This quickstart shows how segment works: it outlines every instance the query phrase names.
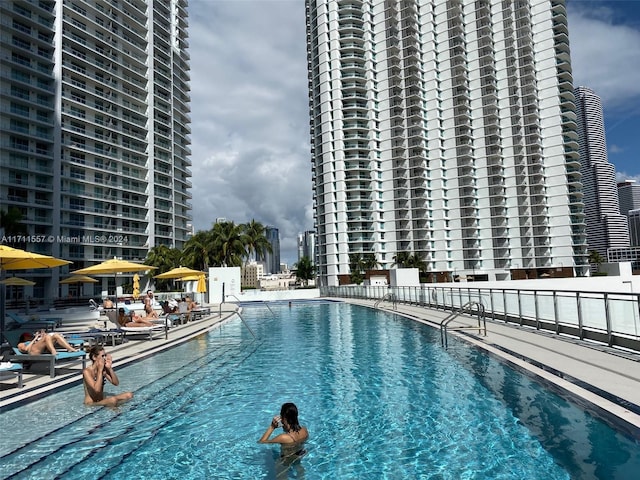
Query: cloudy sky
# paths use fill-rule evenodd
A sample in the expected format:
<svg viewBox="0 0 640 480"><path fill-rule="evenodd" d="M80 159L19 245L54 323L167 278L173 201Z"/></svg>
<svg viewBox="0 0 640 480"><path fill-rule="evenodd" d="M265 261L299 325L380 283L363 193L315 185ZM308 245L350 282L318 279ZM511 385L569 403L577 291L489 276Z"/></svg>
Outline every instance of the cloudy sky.
<svg viewBox="0 0 640 480"><path fill-rule="evenodd" d="M253 219L279 228L282 259L290 264L297 261L296 234L313 227L304 9L304 0L189 0L190 32L192 123L193 216L196 230L208 229L218 216L241 224ZM603 99L609 159L622 177L640 179L640 35L640 1L601 1L571 0L569 4L569 26L575 86L584 85L595 90Z"/></svg>

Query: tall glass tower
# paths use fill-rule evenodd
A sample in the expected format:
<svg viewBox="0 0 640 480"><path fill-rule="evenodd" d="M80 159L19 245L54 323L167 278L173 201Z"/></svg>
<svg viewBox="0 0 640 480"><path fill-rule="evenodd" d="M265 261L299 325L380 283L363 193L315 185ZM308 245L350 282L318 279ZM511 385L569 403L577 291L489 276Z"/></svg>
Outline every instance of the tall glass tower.
<svg viewBox="0 0 640 480"><path fill-rule="evenodd" d="M601 99L593 90L582 86L575 89L581 170L583 187L588 249L596 251L606 260L608 248L624 248L630 245L627 215L621 213L618 195L618 189L615 177L615 167L608 160Z"/></svg>
<svg viewBox="0 0 640 480"><path fill-rule="evenodd" d="M349 279L350 257L372 255L383 269L392 267L398 254L410 253L422 259L433 281L448 281L456 275L486 279L533 278L560 267L581 275L586 273L586 246L576 116L572 79L565 0L306 0L310 114L315 223L320 285L336 285Z"/></svg>
<svg viewBox="0 0 640 480"><path fill-rule="evenodd" d="M0 106L3 111L0 147L0 210L18 209L29 234L40 241L21 245L32 251L58 256L73 261L74 270L112 257L143 261L149 248L161 244L179 247L187 240L191 215L190 111L187 0L17 0L0 2L1 46ZM52 284L50 275L58 275L58 269L33 273L38 282L34 295L44 294Z"/></svg>

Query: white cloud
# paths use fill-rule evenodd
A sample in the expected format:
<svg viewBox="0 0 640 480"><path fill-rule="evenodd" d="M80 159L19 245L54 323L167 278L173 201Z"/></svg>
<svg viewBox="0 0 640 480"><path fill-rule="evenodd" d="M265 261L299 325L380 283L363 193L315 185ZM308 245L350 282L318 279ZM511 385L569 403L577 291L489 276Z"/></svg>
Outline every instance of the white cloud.
<svg viewBox="0 0 640 480"><path fill-rule="evenodd" d="M635 108L640 97L640 29L615 22L613 11L594 2L568 2L568 14L574 86L584 86L592 88L601 98L606 109L624 110Z"/></svg>
<svg viewBox="0 0 640 480"><path fill-rule="evenodd" d="M632 180L638 183L640 183L640 175L631 175L624 172L616 172L616 181L619 182L628 180Z"/></svg>
<svg viewBox="0 0 640 480"><path fill-rule="evenodd" d="M296 261L296 234L313 227L310 163L304 4L302 0L229 1L191 0L189 5L192 105L193 212L196 229L208 229L218 216L242 223L253 219L279 228L283 260ZM617 110L624 116L629 106L635 106L640 96L640 31L631 27L615 23L611 10L598 8L596 2L568 2L571 45L575 85L587 85L600 95L607 111ZM618 153L612 144L610 154Z"/></svg>
<svg viewBox="0 0 640 480"><path fill-rule="evenodd" d="M208 229L216 218L222 217L240 224L253 219L279 228L283 261L296 261L297 233L313 227L312 204L305 33L304 3L300 1L227 1L191 0L190 5L190 53L191 57L193 212L195 229Z"/></svg>
<svg viewBox="0 0 640 480"><path fill-rule="evenodd" d="M623 153L624 151L624 149L617 145L613 144L612 144L608 146L608 153L610 154L614 154Z"/></svg>

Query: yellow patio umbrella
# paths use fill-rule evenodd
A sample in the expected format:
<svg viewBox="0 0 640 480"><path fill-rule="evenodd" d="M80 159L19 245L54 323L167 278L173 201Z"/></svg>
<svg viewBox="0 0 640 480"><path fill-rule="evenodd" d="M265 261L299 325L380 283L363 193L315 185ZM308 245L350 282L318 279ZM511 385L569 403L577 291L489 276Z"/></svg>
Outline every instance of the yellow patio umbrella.
<svg viewBox="0 0 640 480"><path fill-rule="evenodd" d="M202 276L202 273L201 273L197 275L189 275L181 278L182 281L198 281L200 277L201 274Z"/></svg>
<svg viewBox="0 0 640 480"><path fill-rule="evenodd" d="M114 274L114 281L116 288L116 303L115 301L116 312L118 311L117 284L117 278L118 274L128 272L137 272L157 269L157 267L114 258L92 266L77 270L70 273L77 274L91 275L110 274Z"/></svg>
<svg viewBox="0 0 640 480"><path fill-rule="evenodd" d="M85 283L98 283L98 280L88 276L84 275L73 275L73 276L60 280L59 284L64 284Z"/></svg>
<svg viewBox="0 0 640 480"><path fill-rule="evenodd" d="M180 266L169 271L158 275L154 276L154 278L159 279L182 279L182 280L186 277L194 275L198 276L203 274L203 272L185 267Z"/></svg>
<svg viewBox="0 0 640 480"><path fill-rule="evenodd" d="M205 276L204 274L203 274L199 276L197 285L196 290L197 293L206 293L207 291Z"/></svg>
<svg viewBox="0 0 640 480"><path fill-rule="evenodd" d="M140 278L138 274L136 272L133 277L133 290L132 295L136 301L138 299L140 295L140 291L139 282Z"/></svg>
<svg viewBox="0 0 640 480"><path fill-rule="evenodd" d="M4 245L0 245L0 271L13 270L23 270L32 269L51 268L66 265L72 262L45 255L29 252Z"/></svg>
<svg viewBox="0 0 640 480"><path fill-rule="evenodd" d="M88 276L84 275L73 275L60 281L59 284L71 284L98 283L98 280ZM82 284L79 288L79 294L81 297L84 293Z"/></svg>
<svg viewBox="0 0 640 480"><path fill-rule="evenodd" d="M3 278L4 272L8 270L23 270L49 268L66 265L72 263L68 261L49 256L18 249L4 245L0 245L0 282ZM0 339L4 337L5 315L5 287L3 283L0 292Z"/></svg>
<svg viewBox="0 0 640 480"><path fill-rule="evenodd" d="M32 286L36 284L37 283L26 279L25 279L18 277L10 277L0 281L0 283L1 283L8 286Z"/></svg>

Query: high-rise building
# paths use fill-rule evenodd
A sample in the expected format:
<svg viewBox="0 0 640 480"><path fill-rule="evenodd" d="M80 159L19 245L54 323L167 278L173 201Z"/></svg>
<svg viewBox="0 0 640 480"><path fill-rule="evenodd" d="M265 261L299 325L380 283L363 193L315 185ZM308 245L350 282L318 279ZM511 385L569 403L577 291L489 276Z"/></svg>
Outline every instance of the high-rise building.
<svg viewBox="0 0 640 480"><path fill-rule="evenodd" d="M637 184L635 180L625 180L617 184L620 213L628 218L629 234L630 246L635 247L640 246L640 184Z"/></svg>
<svg viewBox="0 0 640 480"><path fill-rule="evenodd" d="M630 210L627 212L627 216L629 227L630 247L640 247L640 209L636 209L634 210Z"/></svg>
<svg viewBox="0 0 640 480"><path fill-rule="evenodd" d="M628 211L640 209L640 185L634 180L625 180L625 181L617 183L618 195L620 209L620 213L626 216L630 212Z"/></svg>
<svg viewBox="0 0 640 480"><path fill-rule="evenodd" d="M565 1L555 0L306 0L314 212L319 281L321 285L335 285L350 278L350 257L372 255L382 268L391 268L398 253L409 253L423 260L432 280L445 281L458 274L491 279L542 275L551 267L572 267L579 276L585 274L587 261L576 122Z"/></svg>
<svg viewBox="0 0 640 480"><path fill-rule="evenodd" d="M315 231L309 230L298 234L298 262L302 258L306 256L310 259L312 263L316 264L315 253L315 242L316 238Z"/></svg>
<svg viewBox="0 0 640 480"><path fill-rule="evenodd" d="M601 100L591 89L584 87L575 88L581 171L583 187L583 197L588 249L597 251L603 258L607 258L607 249L629 247L629 233L627 217L621 214L615 177L615 166L608 162Z"/></svg>
<svg viewBox="0 0 640 480"><path fill-rule="evenodd" d="M189 237L191 216L190 127L190 87L186 0L78 0L0 1L1 47L0 105L3 113L0 146L0 209L18 208L29 234L44 240L27 249L72 260L74 270L113 257L143 261L150 247L163 244L180 248ZM50 277L58 274L58 269L37 272L37 294L55 294Z"/></svg>
<svg viewBox="0 0 640 480"><path fill-rule="evenodd" d="M275 274L280 273L280 265L281 267L280 258L281 258L279 232L278 228L271 226L267 226L265 229L265 236L271 246L272 252L265 252L264 257L265 272L268 274Z"/></svg>

